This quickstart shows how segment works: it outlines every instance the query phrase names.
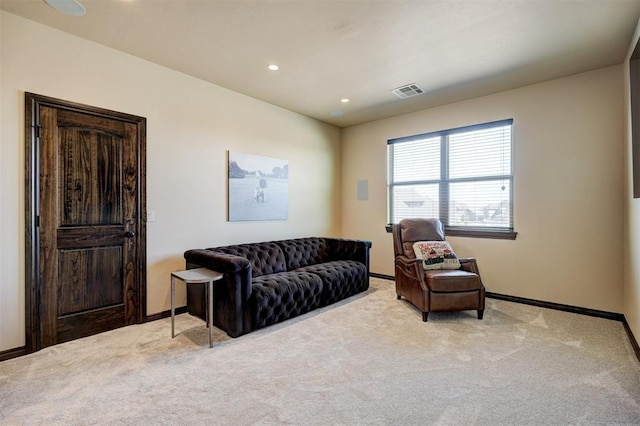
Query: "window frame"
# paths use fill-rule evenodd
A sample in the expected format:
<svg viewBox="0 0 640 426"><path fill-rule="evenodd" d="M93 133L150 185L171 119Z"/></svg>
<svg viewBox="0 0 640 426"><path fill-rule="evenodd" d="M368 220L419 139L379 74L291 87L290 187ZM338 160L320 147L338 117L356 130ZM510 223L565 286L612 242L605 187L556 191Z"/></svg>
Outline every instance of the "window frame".
<svg viewBox="0 0 640 426"><path fill-rule="evenodd" d="M514 178L513 161L514 157L513 128L513 118L471 125L387 140L387 215L388 223L386 227L388 233L392 228L393 191L394 187L421 184L432 184L437 183L439 187L439 216L445 228L445 233L449 236L457 236L498 239L515 239L517 235L513 227L514 218L513 214L514 206L514 187L513 182ZM469 178L449 178L449 135L504 126L511 125L510 174L506 175ZM449 184L459 182L479 182L485 180L493 180L497 178L509 180L509 210L511 226L505 227L449 226L449 210L450 206L449 191ZM389 146L399 143L435 138L440 137L440 177L436 180L419 180L395 184L391 181L393 163L389 157Z"/></svg>

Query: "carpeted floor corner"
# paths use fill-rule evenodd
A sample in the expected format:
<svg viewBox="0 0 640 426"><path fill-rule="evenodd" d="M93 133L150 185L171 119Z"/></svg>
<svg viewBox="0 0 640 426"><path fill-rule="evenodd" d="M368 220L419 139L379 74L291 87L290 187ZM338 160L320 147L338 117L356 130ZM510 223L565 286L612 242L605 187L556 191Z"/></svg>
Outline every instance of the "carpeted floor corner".
<svg viewBox="0 0 640 426"><path fill-rule="evenodd" d="M208 335L203 322L184 313L176 319L177 337L171 340L169 319L128 327L47 348L34 354L0 363L0 425L131 425L136 424L199 425L413 425L435 424L447 425L640 424L640 367L622 325L618 322L490 299L482 322L476 319L475 312L431 313L427 324L422 322L420 313L405 301L397 301L392 281L373 278L368 292L295 319L234 339L215 329L215 348L208 349Z"/></svg>

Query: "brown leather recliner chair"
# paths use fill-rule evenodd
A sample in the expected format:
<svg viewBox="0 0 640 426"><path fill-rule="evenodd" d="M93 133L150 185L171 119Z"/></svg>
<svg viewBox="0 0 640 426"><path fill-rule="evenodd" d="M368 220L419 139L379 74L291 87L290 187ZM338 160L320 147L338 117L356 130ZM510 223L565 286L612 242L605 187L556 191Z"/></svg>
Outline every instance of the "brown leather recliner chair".
<svg viewBox="0 0 640 426"><path fill-rule="evenodd" d="M444 229L439 219L404 219L398 224L392 225L392 230L394 241L396 291L398 300L404 297L422 312L422 318L426 323L429 312L448 311L477 310L478 319L482 319L485 305L485 292L475 258L459 258L461 266L458 270L447 269L425 270L423 266L423 260L416 257L413 247L414 243L420 241L445 241Z"/></svg>

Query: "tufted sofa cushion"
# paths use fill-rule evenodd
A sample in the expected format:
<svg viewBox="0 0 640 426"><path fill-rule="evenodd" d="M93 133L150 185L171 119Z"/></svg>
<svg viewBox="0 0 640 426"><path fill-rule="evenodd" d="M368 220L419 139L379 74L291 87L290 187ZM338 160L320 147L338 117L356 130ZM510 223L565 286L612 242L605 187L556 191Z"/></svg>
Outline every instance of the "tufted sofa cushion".
<svg viewBox="0 0 640 426"><path fill-rule="evenodd" d="M264 275L282 272L286 272L286 267L284 253L278 244L274 242L262 242L264 243L245 244L211 248L209 250L244 257L249 260L252 268L252 278Z"/></svg>
<svg viewBox="0 0 640 426"><path fill-rule="evenodd" d="M253 289L250 302L253 307L253 328L259 328L286 320L310 311L320 306L323 283L319 276L306 272L284 272L253 278L252 283Z"/></svg>
<svg viewBox="0 0 640 426"><path fill-rule="evenodd" d="M331 260L331 254L329 245L326 239L313 237L309 238L295 239L278 241L277 243L282 249L285 255L287 270L291 271L306 266L325 262Z"/></svg>
<svg viewBox="0 0 640 426"><path fill-rule="evenodd" d="M318 275L322 279L323 285L323 290L321 304L323 306L330 304L368 289L367 270L366 265L355 261L347 260L342 260L307 266L296 270L296 272L307 272Z"/></svg>

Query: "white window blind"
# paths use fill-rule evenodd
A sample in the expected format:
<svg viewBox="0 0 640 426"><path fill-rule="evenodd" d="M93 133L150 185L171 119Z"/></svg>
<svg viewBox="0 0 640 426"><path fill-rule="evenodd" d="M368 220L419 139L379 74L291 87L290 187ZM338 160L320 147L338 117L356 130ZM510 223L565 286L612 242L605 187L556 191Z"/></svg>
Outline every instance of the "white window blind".
<svg viewBox="0 0 640 426"><path fill-rule="evenodd" d="M425 217L439 217L447 228L453 228L512 232L513 228L512 119L389 140L388 145L388 189L389 223L397 223L404 218Z"/></svg>

